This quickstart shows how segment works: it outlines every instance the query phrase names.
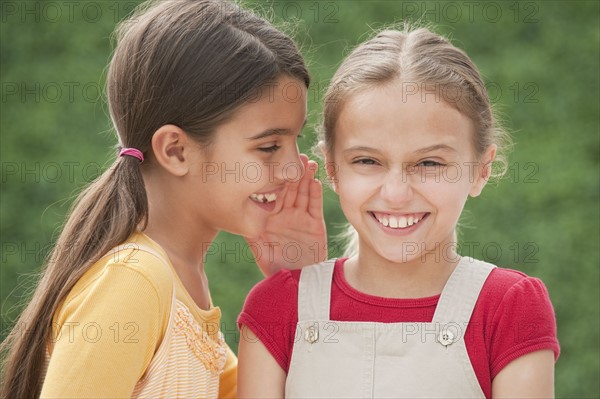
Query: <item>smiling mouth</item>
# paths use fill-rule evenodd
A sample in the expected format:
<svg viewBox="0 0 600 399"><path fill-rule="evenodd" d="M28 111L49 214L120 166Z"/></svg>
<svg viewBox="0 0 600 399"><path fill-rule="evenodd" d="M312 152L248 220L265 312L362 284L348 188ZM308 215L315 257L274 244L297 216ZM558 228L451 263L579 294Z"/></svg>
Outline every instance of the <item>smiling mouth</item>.
<svg viewBox="0 0 600 399"><path fill-rule="evenodd" d="M404 229L413 226L417 224L425 218L429 213L414 213L410 214L394 215L386 213L374 212L369 212L379 223L386 227L394 229Z"/></svg>
<svg viewBox="0 0 600 399"><path fill-rule="evenodd" d="M277 197L277 193L264 193L258 194L254 193L250 195L250 199L258 203L262 203L262 204L266 203L270 203L276 201Z"/></svg>

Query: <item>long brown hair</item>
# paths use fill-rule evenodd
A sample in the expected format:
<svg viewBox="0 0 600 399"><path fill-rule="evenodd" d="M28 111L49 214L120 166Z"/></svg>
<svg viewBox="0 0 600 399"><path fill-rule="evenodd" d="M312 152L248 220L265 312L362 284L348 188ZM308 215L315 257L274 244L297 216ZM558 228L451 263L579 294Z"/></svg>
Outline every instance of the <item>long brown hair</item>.
<svg viewBox="0 0 600 399"><path fill-rule="evenodd" d="M107 89L110 114L119 139L119 146L136 148L145 153L149 152L153 133L164 124L176 124L201 144L209 145L215 127L227 120L246 101L248 94L283 74L295 77L308 87L309 75L297 47L291 39L268 22L228 1L210 0L179 0L144 3L116 29L117 44L108 70ZM0 346L4 358L1 396L11 398L38 398L43 382L43 370L47 345L52 333L52 318L67 294L90 267L112 248L122 243L138 228L144 228L148 218L148 202L141 170L146 165L131 156L120 158L81 193L73 205L62 231L43 269L42 276L30 302L20 316L8 337Z"/></svg>

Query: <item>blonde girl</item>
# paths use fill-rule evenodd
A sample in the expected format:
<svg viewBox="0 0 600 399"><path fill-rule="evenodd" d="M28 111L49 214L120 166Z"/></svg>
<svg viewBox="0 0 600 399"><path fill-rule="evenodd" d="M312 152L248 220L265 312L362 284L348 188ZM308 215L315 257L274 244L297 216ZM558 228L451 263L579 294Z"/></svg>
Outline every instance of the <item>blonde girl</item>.
<svg viewBox="0 0 600 399"><path fill-rule="evenodd" d="M301 55L291 39L264 20L230 2L214 0L181 0L145 3L117 29L117 44L108 71L107 86L110 114L119 138L119 152L113 165L81 194L73 207L32 298L2 348L6 350L3 368L2 398L135 397L235 397L237 360L219 331L220 311L212 302L203 263L205 253L220 229L246 237L256 253L267 253L266 244L293 242L305 251L295 266L314 263L314 244L325 245L319 182L314 181L315 163L298 154L296 140L306 121L306 91L310 80ZM282 255L274 251L256 260L267 275L282 266ZM253 173L232 176L231 171L251 169Z"/></svg>
<svg viewBox="0 0 600 399"><path fill-rule="evenodd" d="M324 134L320 146L328 164L327 171L346 217L357 233L355 253L348 258L336 259L295 271L283 271L258 284L249 295L239 319L244 339L240 342L239 397L442 398L552 397L554 362L559 353L554 312L543 282L520 273L457 254L456 225L468 197L478 196L493 173L493 162L502 161L506 134L497 123L479 71L466 54L445 39L424 28L403 31L386 30L357 47L344 61L332 80L324 102Z"/></svg>

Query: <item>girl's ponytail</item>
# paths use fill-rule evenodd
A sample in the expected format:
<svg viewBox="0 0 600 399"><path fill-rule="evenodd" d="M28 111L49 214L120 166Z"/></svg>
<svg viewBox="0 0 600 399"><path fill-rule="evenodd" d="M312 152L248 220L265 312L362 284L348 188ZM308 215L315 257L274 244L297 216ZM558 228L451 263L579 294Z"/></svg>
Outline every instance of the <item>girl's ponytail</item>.
<svg viewBox="0 0 600 399"><path fill-rule="evenodd" d="M66 223L47 262L40 281L31 301L22 313L6 340L0 346L1 353L8 349L4 362L2 387L0 397L5 398L34 398L39 396L42 384L42 375L46 360L47 345L52 335L52 319L58 307L83 274L101 257L111 249L124 241L141 225L145 224L148 214L148 203L140 166L140 161L134 157L124 156L116 160L115 164L106 171L81 193L72 207Z"/></svg>

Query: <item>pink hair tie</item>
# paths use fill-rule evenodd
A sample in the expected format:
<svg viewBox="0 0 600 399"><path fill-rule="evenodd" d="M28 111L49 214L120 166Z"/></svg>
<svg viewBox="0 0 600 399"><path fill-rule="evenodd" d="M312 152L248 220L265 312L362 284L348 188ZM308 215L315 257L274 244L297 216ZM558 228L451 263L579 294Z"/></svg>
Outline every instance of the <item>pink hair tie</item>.
<svg viewBox="0 0 600 399"><path fill-rule="evenodd" d="M119 153L119 156L130 156L136 158L141 162L145 161L144 160L144 157L142 152L134 148L122 148Z"/></svg>

